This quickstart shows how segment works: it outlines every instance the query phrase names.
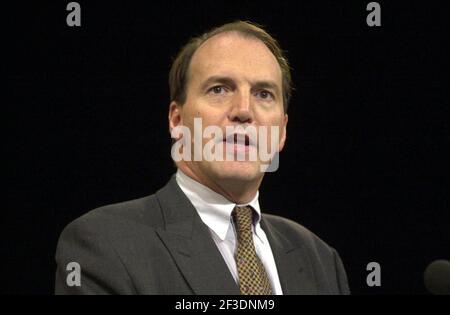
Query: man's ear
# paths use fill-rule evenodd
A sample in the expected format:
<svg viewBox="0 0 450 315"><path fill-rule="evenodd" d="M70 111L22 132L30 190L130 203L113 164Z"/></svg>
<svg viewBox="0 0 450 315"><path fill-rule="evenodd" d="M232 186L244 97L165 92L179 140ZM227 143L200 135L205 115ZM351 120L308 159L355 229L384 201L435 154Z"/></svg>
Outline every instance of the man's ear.
<svg viewBox="0 0 450 315"><path fill-rule="evenodd" d="M182 108L174 101L173 100L170 104L169 109L168 122L169 120L169 132L171 132L173 128L174 128L179 125L182 124L182 119L181 114Z"/></svg>
<svg viewBox="0 0 450 315"><path fill-rule="evenodd" d="M288 116L286 113L284 116L282 125L280 126L281 128L280 140L279 145L279 152L281 152L285 144L286 139L287 135L287 130Z"/></svg>

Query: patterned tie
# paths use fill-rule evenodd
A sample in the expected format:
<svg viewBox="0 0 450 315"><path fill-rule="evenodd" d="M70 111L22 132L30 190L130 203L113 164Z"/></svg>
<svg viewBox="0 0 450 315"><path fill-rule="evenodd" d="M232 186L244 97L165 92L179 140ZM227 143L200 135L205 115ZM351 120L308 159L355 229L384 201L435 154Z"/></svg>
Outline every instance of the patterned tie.
<svg viewBox="0 0 450 315"><path fill-rule="evenodd" d="M238 243L237 250L235 257L238 273L239 283L241 294L246 295L271 295L272 291L268 277L264 267L256 253L253 241L252 230L252 221L253 209L247 206L248 207L235 207L232 213L236 227Z"/></svg>

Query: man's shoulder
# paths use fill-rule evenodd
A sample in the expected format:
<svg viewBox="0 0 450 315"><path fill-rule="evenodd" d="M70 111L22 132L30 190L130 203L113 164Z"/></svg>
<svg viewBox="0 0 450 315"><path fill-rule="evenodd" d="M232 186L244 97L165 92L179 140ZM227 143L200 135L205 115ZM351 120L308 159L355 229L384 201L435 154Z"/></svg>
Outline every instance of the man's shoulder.
<svg viewBox="0 0 450 315"><path fill-rule="evenodd" d="M163 225L163 220L159 205L155 195L153 194L140 198L106 205L93 209L69 223L65 228L62 234L69 231L81 231L104 235L106 236L116 234L122 231L130 231L143 228L150 228L154 229Z"/></svg>
<svg viewBox="0 0 450 315"><path fill-rule="evenodd" d="M304 226L290 219L276 215L270 214L263 214L263 216L267 221L271 225L285 238L295 245L306 247L310 249L324 253L333 254L334 249L316 234Z"/></svg>
<svg viewBox="0 0 450 315"><path fill-rule="evenodd" d="M335 249L329 245L314 233L302 225L289 219L274 215L267 214L262 216L273 238L275 235L279 239L283 239L283 244L289 244L290 248L296 248L300 249L298 258L303 257L308 257L309 265L309 269L316 279L317 283L321 287L324 294L350 294L347 278L341 258Z"/></svg>
<svg viewBox="0 0 450 315"><path fill-rule="evenodd" d="M271 224L276 227L287 231L288 232L300 233L302 235L307 236L312 232L302 225L288 218L272 214L263 214L262 216Z"/></svg>
<svg viewBox="0 0 450 315"><path fill-rule="evenodd" d="M142 198L111 204L94 209L74 220L65 227L59 238L56 250L55 257L58 267L55 284L55 291L59 294L77 294L81 293L94 294L102 294L114 292L121 294L132 294L136 292L128 268L132 268L133 272L143 267L138 262L152 257L152 252L157 257L163 252L157 236L156 229L164 224L158 201L155 195L151 195ZM83 287L67 287L65 279L67 275L66 268L70 262L77 262L83 271Z"/></svg>

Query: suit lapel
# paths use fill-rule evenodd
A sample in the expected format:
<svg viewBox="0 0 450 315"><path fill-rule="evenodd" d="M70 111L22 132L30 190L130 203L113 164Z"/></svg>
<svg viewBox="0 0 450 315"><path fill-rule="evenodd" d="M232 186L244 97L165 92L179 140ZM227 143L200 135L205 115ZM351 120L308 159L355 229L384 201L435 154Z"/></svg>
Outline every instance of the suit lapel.
<svg viewBox="0 0 450 315"><path fill-rule="evenodd" d="M318 290L317 288L312 266L305 250L302 246L296 246L293 244L263 215L261 222L261 227L265 232L270 244L277 268L278 274L283 292L284 295L305 294L317 294Z"/></svg>
<svg viewBox="0 0 450 315"><path fill-rule="evenodd" d="M159 202L161 207L165 222L165 228L156 230L159 236L171 254L188 284L195 294L211 294L236 295L240 294L239 289L232 276L221 254L213 240L207 227L201 220L195 209L188 199L181 190L175 180L174 176L166 186L156 193Z"/></svg>

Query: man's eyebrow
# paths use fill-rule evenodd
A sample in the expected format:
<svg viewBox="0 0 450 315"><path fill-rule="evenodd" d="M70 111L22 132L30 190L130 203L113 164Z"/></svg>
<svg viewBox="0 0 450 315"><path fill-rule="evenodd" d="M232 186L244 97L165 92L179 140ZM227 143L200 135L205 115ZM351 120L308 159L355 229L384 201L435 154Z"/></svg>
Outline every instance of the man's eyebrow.
<svg viewBox="0 0 450 315"><path fill-rule="evenodd" d="M278 93L280 92L280 90L278 86L275 82L271 81L258 81L253 84L254 88L261 89L270 89Z"/></svg>
<svg viewBox="0 0 450 315"><path fill-rule="evenodd" d="M206 89L209 85L214 83L218 83L226 85L235 86L236 84L234 80L230 77L224 76L212 76L208 78L201 84L201 90ZM274 82L269 80L263 80L261 81L257 81L253 83L252 84L252 89L271 89L277 93L281 92L280 91L279 85Z"/></svg>
<svg viewBox="0 0 450 315"><path fill-rule="evenodd" d="M235 86L236 84L232 78L224 76L211 76L205 80L201 85L201 90L203 90L207 88L210 85L214 83L218 83L226 85Z"/></svg>

